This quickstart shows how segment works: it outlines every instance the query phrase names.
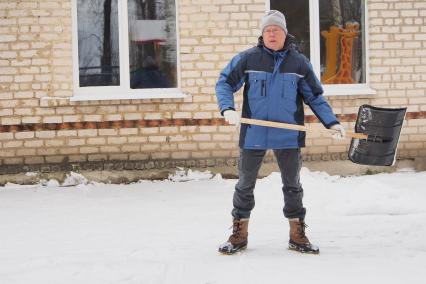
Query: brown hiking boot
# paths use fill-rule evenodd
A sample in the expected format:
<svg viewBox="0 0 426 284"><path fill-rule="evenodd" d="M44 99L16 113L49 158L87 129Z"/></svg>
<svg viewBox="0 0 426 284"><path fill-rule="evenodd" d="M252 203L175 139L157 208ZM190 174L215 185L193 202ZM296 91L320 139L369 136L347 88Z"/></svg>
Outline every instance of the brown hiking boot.
<svg viewBox="0 0 426 284"><path fill-rule="evenodd" d="M310 243L309 239L306 237L305 232L305 228L308 226L303 222L305 221L298 219L300 218L296 218L294 219L289 219L290 228L290 232L289 249L305 253L319 254L319 248L316 246Z"/></svg>
<svg viewBox="0 0 426 284"><path fill-rule="evenodd" d="M233 232L229 238L227 242L223 243L219 248L219 252L225 254L233 254L239 251L243 250L247 247L248 239L248 227L249 219L234 219L233 222Z"/></svg>

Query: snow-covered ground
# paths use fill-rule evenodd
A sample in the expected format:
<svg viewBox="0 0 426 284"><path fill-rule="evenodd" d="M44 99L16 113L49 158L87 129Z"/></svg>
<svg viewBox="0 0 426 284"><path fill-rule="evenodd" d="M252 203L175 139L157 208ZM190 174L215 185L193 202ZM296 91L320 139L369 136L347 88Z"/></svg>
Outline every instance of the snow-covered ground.
<svg viewBox="0 0 426 284"><path fill-rule="evenodd" d="M235 180L227 180L205 173L177 174L166 181L142 181L128 185L117 185L90 183L74 174L62 185L52 181L30 186L7 185L0 188L0 283L50 284L67 283L135 283L195 283L199 284L228 283L332 283L426 283L426 172L417 173L409 171L368 176L348 177L330 176L324 173L302 169L302 181L305 191L305 205L307 209L308 236L321 250L320 255L306 255L287 250L288 225L282 214L282 199L280 176L277 172L257 181L256 204L249 226L249 247L245 252L230 256L219 255L217 246L229 236L231 202Z"/></svg>

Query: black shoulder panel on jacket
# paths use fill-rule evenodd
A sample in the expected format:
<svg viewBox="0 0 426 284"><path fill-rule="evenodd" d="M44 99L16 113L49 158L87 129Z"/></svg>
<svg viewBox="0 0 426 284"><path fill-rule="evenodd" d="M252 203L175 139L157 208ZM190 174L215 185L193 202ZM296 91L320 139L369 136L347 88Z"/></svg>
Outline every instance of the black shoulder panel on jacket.
<svg viewBox="0 0 426 284"><path fill-rule="evenodd" d="M280 67L280 72L283 73L295 73L304 76L306 72L306 61L305 56L294 49L290 49L287 54L285 59L283 63Z"/></svg>
<svg viewBox="0 0 426 284"><path fill-rule="evenodd" d="M255 47L253 48L248 50L247 53L247 70L257 71L272 72L274 67L274 64L273 57L268 55L263 49L262 47Z"/></svg>

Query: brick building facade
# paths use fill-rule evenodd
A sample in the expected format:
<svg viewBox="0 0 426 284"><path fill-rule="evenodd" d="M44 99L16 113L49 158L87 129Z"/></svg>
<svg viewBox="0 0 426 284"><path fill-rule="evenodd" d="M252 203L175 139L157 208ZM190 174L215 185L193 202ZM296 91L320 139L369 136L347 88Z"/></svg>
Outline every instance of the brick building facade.
<svg viewBox="0 0 426 284"><path fill-rule="evenodd" d="M233 126L227 126L218 111L214 88L219 72L233 55L256 44L259 33L259 20L267 7L264 0L178 0L180 90L185 96L181 98L153 98L73 101L73 48L72 2L49 0L42 1L26 0L16 1L0 0L0 174L34 170L105 169L141 169L225 165L235 165L238 154L237 142L238 134ZM399 146L398 159L426 157L426 4L423 0L411 1L373 0L367 2L368 16L369 85L376 94L326 96L345 128L353 128L359 105L364 104L386 107L409 107ZM347 159L348 141L335 141L330 138L309 134L304 152L304 160L334 160ZM307 108L306 123L320 124ZM241 103L241 93L236 100Z"/></svg>

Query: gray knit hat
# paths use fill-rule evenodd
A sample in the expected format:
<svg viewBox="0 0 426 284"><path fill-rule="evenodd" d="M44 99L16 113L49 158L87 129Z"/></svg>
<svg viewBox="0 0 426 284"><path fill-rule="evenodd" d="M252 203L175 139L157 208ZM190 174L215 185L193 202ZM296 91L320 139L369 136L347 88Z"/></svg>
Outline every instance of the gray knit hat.
<svg viewBox="0 0 426 284"><path fill-rule="evenodd" d="M270 25L276 25L282 28L286 34L288 33L286 25L286 20L284 14L279 11L275 10L271 10L268 12L262 17L261 22L261 26L262 34L265 27L266 27Z"/></svg>

